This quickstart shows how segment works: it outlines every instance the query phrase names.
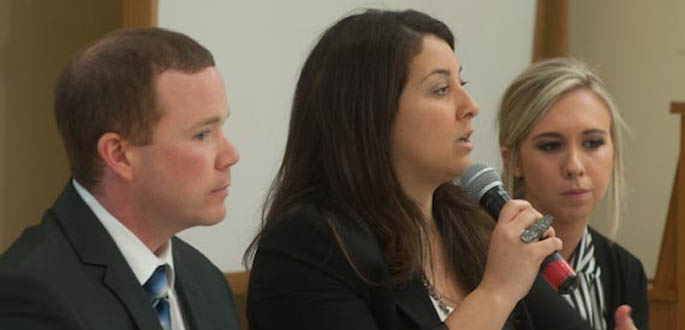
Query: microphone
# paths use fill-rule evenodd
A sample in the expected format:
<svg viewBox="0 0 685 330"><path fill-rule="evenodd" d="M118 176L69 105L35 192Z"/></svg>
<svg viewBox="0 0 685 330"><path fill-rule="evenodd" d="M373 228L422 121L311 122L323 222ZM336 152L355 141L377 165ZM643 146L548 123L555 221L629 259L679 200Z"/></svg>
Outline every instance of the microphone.
<svg viewBox="0 0 685 330"><path fill-rule="evenodd" d="M483 164L475 163L467 168L461 178L460 183L462 189L469 199L481 205L493 219L497 220L500 212L506 202L511 199L508 194L504 189L500 178L494 169ZM551 286L561 293L565 294L569 293L578 287L579 282L576 274L572 267L568 264L558 252L554 252L544 259L541 266L541 271L543 276Z"/></svg>

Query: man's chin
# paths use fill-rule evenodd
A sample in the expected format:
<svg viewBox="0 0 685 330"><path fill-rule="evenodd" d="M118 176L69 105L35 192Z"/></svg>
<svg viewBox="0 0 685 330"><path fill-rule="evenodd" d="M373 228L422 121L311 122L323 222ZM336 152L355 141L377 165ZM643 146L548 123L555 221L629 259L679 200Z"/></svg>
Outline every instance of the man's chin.
<svg viewBox="0 0 685 330"><path fill-rule="evenodd" d="M210 213L208 212L199 215L190 221L188 228L199 226L205 227L208 226L212 226L216 225L220 223L225 219L226 215L226 210L223 206L222 208Z"/></svg>
<svg viewBox="0 0 685 330"><path fill-rule="evenodd" d="M206 222L201 225L205 226L212 226L221 223L226 217L226 212L227 214L225 207L221 207L223 208L221 210L217 212L217 214L212 216L208 218Z"/></svg>

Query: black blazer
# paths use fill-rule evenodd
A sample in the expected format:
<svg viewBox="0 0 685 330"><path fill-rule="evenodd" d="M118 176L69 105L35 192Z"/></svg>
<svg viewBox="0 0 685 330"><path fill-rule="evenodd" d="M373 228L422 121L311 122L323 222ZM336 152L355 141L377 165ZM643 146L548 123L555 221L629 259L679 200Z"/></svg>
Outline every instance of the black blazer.
<svg viewBox="0 0 685 330"><path fill-rule="evenodd" d="M70 183L51 208L47 210L40 225L27 229L21 236L0 258L0 328L16 330L61 329L76 330L83 329L114 330L154 329L162 330L146 294L110 236ZM178 238L172 238L177 291L189 330L240 329L231 289L218 269L199 252Z"/></svg>
<svg viewBox="0 0 685 330"><path fill-rule="evenodd" d="M595 257L602 270L601 279L604 290L604 295L609 315L606 315L608 329L613 329L615 325L614 320L614 313L620 305L626 304L632 306L632 318L637 328L643 330L649 330L649 314L647 296L647 279L641 262L633 255L618 244L609 240L604 236L588 226L595 248Z"/></svg>
<svg viewBox="0 0 685 330"><path fill-rule="evenodd" d="M390 272L377 241L369 231L351 221L334 221L340 238L348 250L348 256L343 254L325 218L311 206L306 206L287 216L263 235L259 243L251 272L247 303L247 314L250 328L254 330L287 329L359 329L446 329L445 325L441 323L421 280L417 278L409 282L406 286L396 287L390 283ZM540 279L534 294L539 300L550 300L549 308L540 310L547 315L553 315L548 319L535 320L535 315L529 314L525 302L520 302L516 313L520 329L572 329L589 329L575 311L549 286ZM356 270L349 265L348 258L353 260ZM367 279L362 279L358 273L362 274ZM562 309L556 310L557 303Z"/></svg>
<svg viewBox="0 0 685 330"><path fill-rule="evenodd" d="M605 237L590 227L589 229L594 244L595 258L602 270L601 279L604 290L604 295L608 314L604 316L607 323L607 329L614 329L615 325L614 313L619 306L626 304L632 307L632 318L637 328L643 330L649 330L647 294L647 281L641 262L626 250L619 245L610 241ZM558 316L549 313L550 309L566 315L565 319L572 320L580 325L584 322L577 312L566 302L560 299L559 295L551 294L549 286L543 280L536 283L525 301L538 329L545 329L555 324L559 324Z"/></svg>

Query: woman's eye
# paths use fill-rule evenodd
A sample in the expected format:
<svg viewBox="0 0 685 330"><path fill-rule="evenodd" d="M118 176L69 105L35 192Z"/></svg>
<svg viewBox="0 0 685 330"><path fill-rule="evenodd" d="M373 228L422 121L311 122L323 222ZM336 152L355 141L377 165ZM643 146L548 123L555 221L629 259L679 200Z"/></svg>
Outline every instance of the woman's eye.
<svg viewBox="0 0 685 330"><path fill-rule="evenodd" d="M460 84L462 87L467 85L469 82L470 81L462 80L461 79Z"/></svg>
<svg viewBox="0 0 685 330"><path fill-rule="evenodd" d="M547 142L545 143L541 143L537 145L537 148L542 151L545 152L550 152L558 150L561 148L561 143L557 142Z"/></svg>
<svg viewBox="0 0 685 330"><path fill-rule="evenodd" d="M434 94L438 95L439 96L443 96L447 95L449 88L448 86L444 86L434 90Z"/></svg>
<svg viewBox="0 0 685 330"><path fill-rule="evenodd" d="M588 140L583 143L586 148L592 149L596 149L604 145L605 144L605 140L601 138L597 138L599 139L592 139Z"/></svg>

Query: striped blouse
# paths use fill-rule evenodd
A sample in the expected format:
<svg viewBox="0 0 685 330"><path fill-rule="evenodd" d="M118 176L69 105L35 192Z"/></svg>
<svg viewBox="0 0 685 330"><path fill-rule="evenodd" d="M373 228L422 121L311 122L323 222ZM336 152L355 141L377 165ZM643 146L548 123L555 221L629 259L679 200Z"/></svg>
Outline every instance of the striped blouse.
<svg viewBox="0 0 685 330"><path fill-rule="evenodd" d="M576 271L580 281L579 287L569 294L562 295L572 307L578 311L582 318L586 320L595 330L606 330L607 327L605 317L607 313L603 287L600 277L601 273L601 268L596 262L594 252L594 245L592 241L592 237L586 226L582 239L571 260L571 264Z"/></svg>

